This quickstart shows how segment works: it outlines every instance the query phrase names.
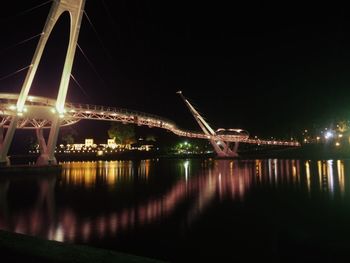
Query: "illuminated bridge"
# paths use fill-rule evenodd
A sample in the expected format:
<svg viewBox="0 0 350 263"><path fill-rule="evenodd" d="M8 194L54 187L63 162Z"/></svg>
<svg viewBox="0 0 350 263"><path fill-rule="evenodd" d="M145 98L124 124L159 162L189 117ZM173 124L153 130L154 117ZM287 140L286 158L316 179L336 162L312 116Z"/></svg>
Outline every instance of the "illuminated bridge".
<svg viewBox="0 0 350 263"><path fill-rule="evenodd" d="M180 129L175 123L167 119L154 115L122 108L83 104L65 103L64 113L59 114L61 121L61 126L73 125L81 120L94 120L113 121L147 126L151 128L160 128L168 130L179 136L212 140L216 141L233 142L239 142L264 145L295 146L299 146L298 142L271 140L265 140L249 138L249 134L241 130L236 129L231 133L227 133L221 134L222 129L218 130L215 135L208 134ZM47 129L51 128L52 122L57 114L55 107L56 100L37 96L28 96L23 112L17 117L20 117L17 123L17 128L24 129ZM0 93L0 125L5 128L9 127L12 116L18 115L16 108L16 104L19 94L10 94Z"/></svg>
<svg viewBox="0 0 350 263"><path fill-rule="evenodd" d="M175 123L158 116L119 108L91 105L67 103L66 100L72 69L82 19L84 14L85 0L57 0L51 2L51 9L42 32L36 36L40 37L30 65L21 70L28 69L19 94L0 94L0 165L10 164L7 155L16 129L35 129L40 149L40 155L37 161L37 165L48 165L57 163L54 154L60 127L73 124L83 119L111 121L116 121L166 129L180 136L205 139L209 140L218 156L223 157L236 157L239 142L264 145L299 146L299 142L251 139L246 131L239 129L221 129L214 131L184 96L181 91L178 92L201 128L204 133L193 132L180 129ZM70 20L69 41L58 91L57 99L50 99L41 97L31 96L29 93L46 45L51 33L60 17L68 11ZM47 142L43 135L43 128L50 128ZM6 133L3 132L6 127Z"/></svg>

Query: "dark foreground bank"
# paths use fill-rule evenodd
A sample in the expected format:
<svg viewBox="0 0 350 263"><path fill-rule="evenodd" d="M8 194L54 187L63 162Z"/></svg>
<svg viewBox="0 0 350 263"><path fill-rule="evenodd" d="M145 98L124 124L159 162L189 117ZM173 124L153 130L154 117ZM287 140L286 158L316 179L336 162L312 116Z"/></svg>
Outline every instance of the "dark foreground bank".
<svg viewBox="0 0 350 263"><path fill-rule="evenodd" d="M93 262L113 262L138 263L136 262L153 263L162 262L156 260L120 253L112 251L85 246L67 244L54 241L50 241L24 235L20 234L12 233L0 230L0 246L1 262L24 262L28 263L35 262L76 262L74 263L82 262L86 263Z"/></svg>

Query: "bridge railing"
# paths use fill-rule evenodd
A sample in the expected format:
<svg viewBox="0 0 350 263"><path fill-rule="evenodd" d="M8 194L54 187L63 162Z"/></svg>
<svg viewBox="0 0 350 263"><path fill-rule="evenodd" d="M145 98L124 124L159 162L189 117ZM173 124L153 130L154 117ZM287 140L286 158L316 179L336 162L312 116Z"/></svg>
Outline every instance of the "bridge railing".
<svg viewBox="0 0 350 263"><path fill-rule="evenodd" d="M293 141L264 140L256 139L250 139L248 135L234 135L226 134L213 136L204 134L204 133L180 129L174 122L166 118L153 114L146 113L139 111L130 110L125 108L113 107L109 107L98 105L71 103L66 103L65 107L67 114L72 118L67 121L74 123L73 119L97 119L95 118L121 121L131 123L137 123L140 125L147 125L150 127L164 128L180 136L204 139L212 139L218 141L229 141L233 142L238 141L244 143L248 143L268 145L300 146L300 143ZM28 105L43 105L51 107L55 107L56 101L53 99L35 96L28 96L26 103ZM6 108L9 105L15 105L18 98L18 94L0 93L0 104ZM5 124L9 118L2 118L1 124ZM31 123L31 120L27 119L22 119L26 123ZM116 118L114 116L122 116L122 120ZM0 115L7 115L5 113L1 114L1 107L0 110ZM31 128L33 125L29 126L26 128Z"/></svg>
<svg viewBox="0 0 350 263"><path fill-rule="evenodd" d="M113 107L108 107L100 105L83 104L71 103L66 103L66 107L67 111L72 110L77 110L90 111L108 114L113 113L122 114L132 116L137 116L139 117L152 119L166 123L176 126L174 122L170 120L163 117L158 116L158 115L146 113L140 111L130 110L125 108Z"/></svg>

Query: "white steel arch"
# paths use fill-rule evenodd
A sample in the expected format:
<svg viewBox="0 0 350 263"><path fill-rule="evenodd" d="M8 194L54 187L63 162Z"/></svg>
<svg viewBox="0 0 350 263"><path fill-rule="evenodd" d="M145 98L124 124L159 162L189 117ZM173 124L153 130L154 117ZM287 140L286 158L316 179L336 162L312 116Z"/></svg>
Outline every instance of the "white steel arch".
<svg viewBox="0 0 350 263"><path fill-rule="evenodd" d="M44 50L50 35L58 20L64 12L68 12L70 16L70 30L69 41L64 65L59 87L57 100L55 105L57 113L55 117L52 121L47 147L43 147L44 151L42 151L37 163L42 165L47 164L55 164L56 160L54 156L54 152L59 130L60 122L60 117L64 112L64 108L75 52L82 18L85 4L85 0L55 0L52 4L51 8L31 62L31 64L27 72L16 106L16 113L12 115L10 124L8 128L4 139L0 146L0 164L8 164L7 154L11 143L19 120L25 113L25 104ZM39 141L45 141L43 137L39 137ZM42 136L42 133L38 132L37 134Z"/></svg>

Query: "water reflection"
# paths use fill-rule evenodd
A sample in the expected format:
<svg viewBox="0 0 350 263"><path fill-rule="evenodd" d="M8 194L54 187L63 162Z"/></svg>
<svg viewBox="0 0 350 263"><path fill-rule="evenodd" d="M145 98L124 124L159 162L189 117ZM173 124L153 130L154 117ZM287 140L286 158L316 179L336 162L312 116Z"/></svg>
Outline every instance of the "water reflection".
<svg viewBox="0 0 350 263"><path fill-rule="evenodd" d="M225 200L233 202L244 202L246 194L254 188L265 187L273 189L284 187L290 187L310 196L324 194L332 199L338 196L345 198L347 177L345 171L346 163L342 160L315 161L285 160L272 159L243 161L233 160L199 160L176 160L177 166L170 166L176 173L176 179L167 177L168 170L161 170L160 174L153 169L160 165L157 161L145 160L139 162L129 161L95 162L73 162L63 163L63 171L61 176L45 176L22 179L24 178L0 177L0 228L11 231L44 237L48 239L60 241L82 241L87 242L91 239L113 237L124 231L131 231L136 227L140 228L148 224L163 222L177 211L182 204L186 203L186 209L181 209L181 220L188 225L194 224L200 218L204 211ZM90 193L96 195L96 202L90 202L87 211L76 210L74 204L86 202L78 193L68 193L75 198L65 200L64 196L71 187L88 190L101 187L102 191ZM125 197L116 189L121 183L131 191L136 192L133 200L124 202L128 205L106 207L102 201L109 202L118 202ZM162 191L152 194L146 198L142 195L137 195L137 191L158 184L159 180L173 180L173 183ZM28 196L35 194L34 201L28 205L21 205L23 200L14 197L19 191L28 188L35 188L35 191L29 191ZM105 185L114 197L109 196L103 192ZM145 183L140 186L133 183L140 180Z"/></svg>
<svg viewBox="0 0 350 263"><path fill-rule="evenodd" d="M132 179L136 172L135 171L136 169L138 175L143 178L147 178L149 175L150 164L150 160L142 160L136 168L133 161L97 161L77 162L64 162L63 165L62 183L69 185L81 185L87 188L93 187L99 182L105 183L108 185L112 186L118 182L121 178L126 179Z"/></svg>

